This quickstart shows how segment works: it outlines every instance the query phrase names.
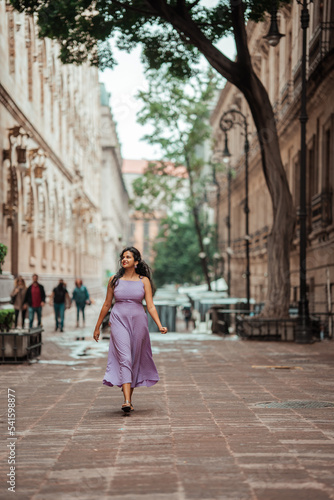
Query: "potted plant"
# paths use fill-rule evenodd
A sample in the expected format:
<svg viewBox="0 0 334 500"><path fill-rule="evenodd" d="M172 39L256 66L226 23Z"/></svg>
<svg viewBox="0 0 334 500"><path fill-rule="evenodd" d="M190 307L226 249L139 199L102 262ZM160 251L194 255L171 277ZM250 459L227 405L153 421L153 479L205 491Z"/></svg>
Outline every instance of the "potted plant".
<svg viewBox="0 0 334 500"><path fill-rule="evenodd" d="M0 332L7 332L11 329L14 322L14 309L10 308L12 309L6 309L0 310Z"/></svg>
<svg viewBox="0 0 334 500"><path fill-rule="evenodd" d="M2 266L4 262L5 257L7 253L7 246L1 243L0 244L0 274L2 274Z"/></svg>

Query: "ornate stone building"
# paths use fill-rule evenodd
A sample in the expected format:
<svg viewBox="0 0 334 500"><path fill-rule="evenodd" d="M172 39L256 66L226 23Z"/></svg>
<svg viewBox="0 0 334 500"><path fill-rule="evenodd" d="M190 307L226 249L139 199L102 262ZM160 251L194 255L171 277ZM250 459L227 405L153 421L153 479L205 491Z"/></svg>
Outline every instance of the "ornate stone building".
<svg viewBox="0 0 334 500"><path fill-rule="evenodd" d="M122 249L128 244L129 218L129 196L123 179L122 168L122 159L115 126L109 105L110 94L106 90L104 84L101 83L101 134L102 156L101 195L102 223L103 265L103 275L105 279L110 275L115 273L119 266L119 255Z"/></svg>
<svg viewBox="0 0 334 500"><path fill-rule="evenodd" d="M100 106L100 88L97 69L87 66L62 65L58 59L59 47L54 41L38 38L37 27L33 17L16 12L6 0L0 0L0 131L1 151L0 200L0 241L8 246L8 252L0 279L1 290L0 297L8 297L15 275L21 274L30 281L32 273L37 272L48 293L60 277L64 278L71 291L75 277L81 277L91 291L101 287L103 251L102 236L101 183L102 156L101 135L101 115L105 114L106 105ZM110 232L114 236L114 228L110 227Z"/></svg>
<svg viewBox="0 0 334 500"><path fill-rule="evenodd" d="M330 0L321 1L316 0L310 6L310 26L308 31L307 54L307 111L309 119L307 125L307 206L308 216L307 267L308 294L311 311L327 312L333 300L334 266L334 220L333 205L334 169L334 2ZM248 23L249 47L255 69L268 91L276 116L283 163L295 205L298 209L300 178L300 124L299 120L301 84L302 31L300 27L300 6L295 1L279 11L279 29L284 35L277 47L270 47L263 37L268 32L269 22L258 24ZM239 90L227 83L221 94L211 118L214 137L221 151L224 147L224 138L219 126L220 116L234 106L246 115L249 125L249 203L250 269L251 296L258 302L265 301L267 289L267 265L266 240L272 224L272 206L267 186L264 178L256 132L248 106ZM245 296L245 216L244 212L245 190L245 175L244 138L242 128L235 126L228 132L229 148L231 152L232 179L230 186L231 218L231 245L228 249L228 184L226 172L219 174L221 196L219 223L220 249L225 259L225 272L228 252L231 259L231 293L236 296ZM297 226L291 252L291 302L296 303L299 298L299 239Z"/></svg>

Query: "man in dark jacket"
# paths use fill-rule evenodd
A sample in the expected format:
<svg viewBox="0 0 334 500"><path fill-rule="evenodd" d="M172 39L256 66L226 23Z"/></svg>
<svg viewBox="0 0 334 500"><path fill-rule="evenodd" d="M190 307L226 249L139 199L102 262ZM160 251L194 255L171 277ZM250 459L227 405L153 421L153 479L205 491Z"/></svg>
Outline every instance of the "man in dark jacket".
<svg viewBox="0 0 334 500"><path fill-rule="evenodd" d="M38 283L38 275L34 274L32 278L34 282L28 287L25 298L24 303L27 303L29 307L29 328L32 328L35 314L36 312L38 321L38 326L41 326L42 308L45 304L45 291L43 286Z"/></svg>
<svg viewBox="0 0 334 500"><path fill-rule="evenodd" d="M56 325L55 330L56 332L60 326L60 331L63 332L64 322L65 308L65 304L66 298L69 302L71 300L65 285L63 279L60 279L58 286L54 288L51 296L51 300L53 301L55 316Z"/></svg>

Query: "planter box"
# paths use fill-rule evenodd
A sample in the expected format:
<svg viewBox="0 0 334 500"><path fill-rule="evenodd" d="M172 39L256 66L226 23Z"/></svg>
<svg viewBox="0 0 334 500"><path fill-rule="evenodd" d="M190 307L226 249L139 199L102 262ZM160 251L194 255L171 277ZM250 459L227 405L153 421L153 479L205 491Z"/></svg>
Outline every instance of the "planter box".
<svg viewBox="0 0 334 500"><path fill-rule="evenodd" d="M262 340L272 340L295 341L295 330L297 323L297 319L268 319L262 318L258 319L254 318L247 318L243 319L237 318L237 333L243 338Z"/></svg>
<svg viewBox="0 0 334 500"><path fill-rule="evenodd" d="M253 318L245 318L238 315L236 322L236 332L241 338L259 340L296 341L296 331L299 322L298 317L292 317L285 319L280 318L274 319L251 317ZM309 323L312 332L312 336L316 339L320 339L320 320L315 316L310 316Z"/></svg>
<svg viewBox="0 0 334 500"><path fill-rule="evenodd" d="M31 360L37 357L41 354L42 338L42 333L43 329L40 327L32 328L28 330L23 330L20 332L15 331L4 332L0 332L0 364L9 363L21 363L28 360Z"/></svg>

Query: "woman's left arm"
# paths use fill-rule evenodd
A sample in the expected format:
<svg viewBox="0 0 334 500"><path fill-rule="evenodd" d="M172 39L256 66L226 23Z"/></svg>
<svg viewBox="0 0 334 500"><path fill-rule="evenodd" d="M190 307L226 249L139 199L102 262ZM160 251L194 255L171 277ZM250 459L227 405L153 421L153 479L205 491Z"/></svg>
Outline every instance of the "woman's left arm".
<svg viewBox="0 0 334 500"><path fill-rule="evenodd" d="M153 301L152 290L151 284L149 278L145 277L144 276L143 281L145 292L145 299L147 307L147 309L153 320L154 320L158 327L160 332L163 334L167 333L167 328L162 326L156 309Z"/></svg>

